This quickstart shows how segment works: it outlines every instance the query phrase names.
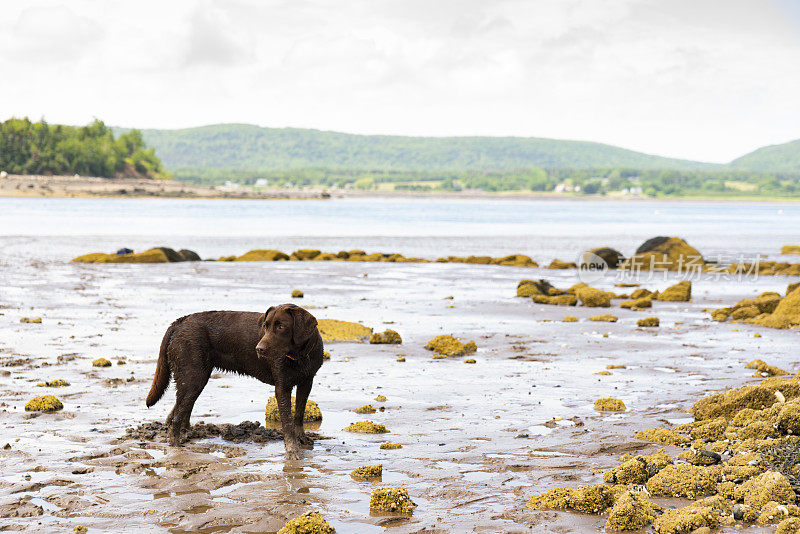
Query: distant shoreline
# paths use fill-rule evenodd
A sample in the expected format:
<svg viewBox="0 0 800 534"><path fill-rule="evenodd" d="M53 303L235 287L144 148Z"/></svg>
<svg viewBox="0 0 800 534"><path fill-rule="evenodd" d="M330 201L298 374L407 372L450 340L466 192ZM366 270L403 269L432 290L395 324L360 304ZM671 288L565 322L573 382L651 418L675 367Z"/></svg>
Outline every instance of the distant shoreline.
<svg viewBox="0 0 800 534"><path fill-rule="evenodd" d="M249 189L238 189L192 184L175 180L167 180L70 176L17 175L10 174L0 178L0 197L51 198L184 198L217 199L318 199L329 198L328 194L320 190L297 191L283 190L254 191Z"/></svg>
<svg viewBox="0 0 800 534"><path fill-rule="evenodd" d="M677 196L661 197L569 194L548 192L514 191L497 192L475 191L450 192L446 191L400 191L378 190L369 191L316 188L312 189L282 189L254 190L247 187L233 188L200 185L176 180L165 180L71 176L9 175L0 178L0 197L43 198L184 198L207 199L318 199L339 198L421 198L511 200L545 200L651 202L665 201L670 202L783 202L792 203L800 201L800 197L740 196Z"/></svg>

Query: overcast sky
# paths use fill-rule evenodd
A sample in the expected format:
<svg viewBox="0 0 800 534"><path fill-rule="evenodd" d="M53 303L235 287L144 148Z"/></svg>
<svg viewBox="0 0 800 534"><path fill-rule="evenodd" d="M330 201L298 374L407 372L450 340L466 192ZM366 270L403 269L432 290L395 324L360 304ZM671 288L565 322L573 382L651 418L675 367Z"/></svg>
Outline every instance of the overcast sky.
<svg viewBox="0 0 800 534"><path fill-rule="evenodd" d="M61 123L84 124L96 116L108 124L146 128L177 128L224 122L242 122L274 127L294 126L351 132L420 135L515 135L599 141L659 155L723 162L763 145L800 138L800 0L245 0L71 1L26 0L0 2L0 120L19 115Z"/></svg>

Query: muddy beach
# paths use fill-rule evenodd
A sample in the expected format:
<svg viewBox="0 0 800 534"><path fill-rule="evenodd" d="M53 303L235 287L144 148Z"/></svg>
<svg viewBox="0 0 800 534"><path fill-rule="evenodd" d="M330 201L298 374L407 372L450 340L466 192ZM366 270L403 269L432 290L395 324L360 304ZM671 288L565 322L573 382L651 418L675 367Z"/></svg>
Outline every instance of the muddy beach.
<svg viewBox="0 0 800 534"><path fill-rule="evenodd" d="M742 282L705 274L693 281L692 302L656 302L645 312L611 307L616 323L590 322L597 309L541 305L515 295L520 278L545 278L558 288L578 283L575 271L472 264L311 262L130 264L103 265L67 263L88 247L84 240L25 236L2 238L4 254L0 261L0 519L7 530L63 532L82 524L92 532L277 532L289 519L315 509L340 532L595 532L603 529L606 517L526 508L528 498L552 488L602 483L603 473L618 465L621 454L652 454L663 446L634 438L636 431L691 422L691 403L711 393L760 381L744 366L756 358L794 372L800 363L797 331L714 321L704 309L719 308L766 291L782 292L799 277L767 276ZM173 318L203 309L256 310L290 300L293 289L303 290L301 304L318 317L360 322L379 333L391 328L402 336L402 344L327 343L331 357L318 373L311 396L324 415L313 435L317 443L300 461L286 463L279 432L265 427L264 407L274 391L250 378L215 373L193 410L193 440L179 449L168 447L161 423L171 407L174 388L151 410L144 407L162 334ZM388 486L403 486L417 505L412 515L374 515L368 510L371 490ZM425 343L443 333L476 342L477 353L434 360ZM24 412L32 396L54 394L64 405L55 413ZM189 244L203 255L234 247L222 238L205 238ZM356 434L342 430L352 423L369 420L387 426L388 434ZM381 480L354 480L349 472L366 465L382 465ZM661 291L678 281L670 272L642 282L642 287ZM595 411L596 399L622 399L626 412ZM611 275L591 285L620 293ZM686 499L652 498L663 507L685 506ZM659 328L637 328L639 318L659 317ZM70 385L54 388L36 385L58 378ZM774 526L752 526L742 532L773 532ZM352 410L370 404L377 412L359 415ZM111 367L93 367L97 358L108 358ZM42 323L20 323L22 317L42 317ZM399 443L402 449L381 449L383 442ZM682 449L665 447L674 456Z"/></svg>

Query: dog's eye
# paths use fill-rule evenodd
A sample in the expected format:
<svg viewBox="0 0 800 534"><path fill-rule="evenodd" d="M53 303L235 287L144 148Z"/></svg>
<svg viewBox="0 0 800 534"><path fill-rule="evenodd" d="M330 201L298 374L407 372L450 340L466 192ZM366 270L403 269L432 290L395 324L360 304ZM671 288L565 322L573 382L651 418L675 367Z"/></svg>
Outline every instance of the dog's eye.
<svg viewBox="0 0 800 534"><path fill-rule="evenodd" d="M284 328L284 325L279 323L276 326L277 330L278 328L279 330Z"/></svg>

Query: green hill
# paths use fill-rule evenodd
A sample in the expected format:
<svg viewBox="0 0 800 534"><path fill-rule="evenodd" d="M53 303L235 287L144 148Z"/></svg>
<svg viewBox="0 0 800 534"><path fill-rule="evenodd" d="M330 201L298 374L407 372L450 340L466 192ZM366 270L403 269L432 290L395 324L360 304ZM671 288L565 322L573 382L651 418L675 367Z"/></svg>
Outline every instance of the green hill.
<svg viewBox="0 0 800 534"><path fill-rule="evenodd" d="M266 128L243 124L220 124L177 130L142 130L145 142L153 147L168 169L184 169L188 168L282 170L306 168L347 169L418 172L524 169L534 167L583 169L617 167L644 169L672 169L689 170L712 169L721 167L713 164L659 157L594 142L512 137L416 137L376 135L358 135L335 132L292 128Z"/></svg>
<svg viewBox="0 0 800 534"><path fill-rule="evenodd" d="M730 164L732 168L762 172L795 173L800 173L800 139L783 144L763 147L734 160Z"/></svg>

